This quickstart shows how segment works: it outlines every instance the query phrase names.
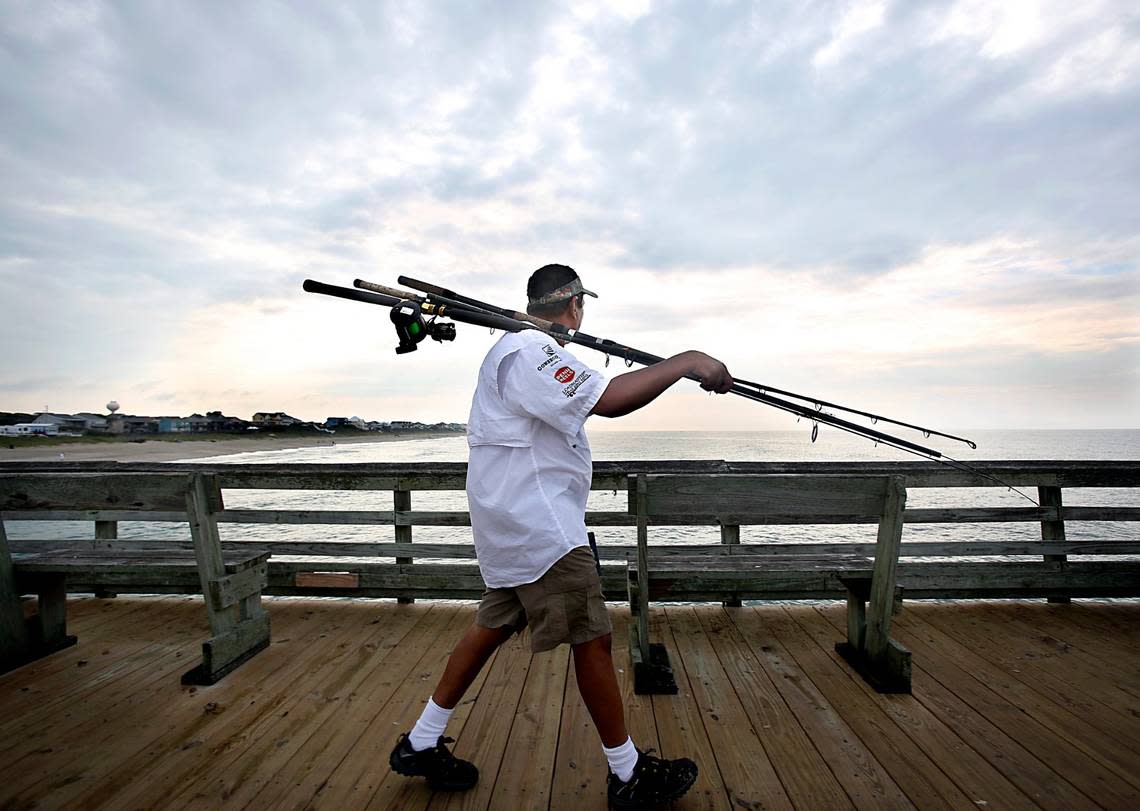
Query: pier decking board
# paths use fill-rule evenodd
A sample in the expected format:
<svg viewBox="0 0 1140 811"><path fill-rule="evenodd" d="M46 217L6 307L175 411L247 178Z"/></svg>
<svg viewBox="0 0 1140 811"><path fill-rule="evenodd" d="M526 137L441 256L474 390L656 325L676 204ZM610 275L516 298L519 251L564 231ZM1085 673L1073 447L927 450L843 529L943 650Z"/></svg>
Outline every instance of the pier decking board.
<svg viewBox="0 0 1140 811"><path fill-rule="evenodd" d="M202 624L200 601L190 600L185 606L193 613L184 612L167 630L170 650L181 657L156 658L155 670L136 682L137 692L120 705L109 706L92 699L85 717L81 718L61 741L75 745L43 764L48 777L62 770L67 777L48 796L61 807L98 807L127 789L153 792L159 804L183 787L178 781L165 779L179 764L176 754L192 752L201 747L212 754L224 752L226 742L217 745L208 734L247 717L251 707L260 711L272 709L272 701L259 701L278 679L305 677L303 657L293 672L279 668L284 658L279 654L258 665L256 680L243 685L201 692L189 689L172 690L187 657L194 656ZM296 630L296 623L320 613L319 607L282 606L278 613L287 629ZM116 630L125 636L133 633L129 625ZM305 653L321 648L311 644ZM310 641L299 635L302 644ZM281 672L271 670L275 664Z"/></svg>
<svg viewBox="0 0 1140 811"><path fill-rule="evenodd" d="M1007 718L1007 731L1017 731L1016 739L1029 749L1039 741L1059 740L1067 743L1095 762L1104 772L1104 785L1135 799L1128 807L1134 807L1140 799L1133 775L1137 765L1137 754L1123 748L1115 741L1079 716L1057 703L1054 695L1037 691L979 655L970 647L960 643L927 620L937 620L937 612L927 614L928 607L920 605L914 612L909 607L899 618L899 640L925 659L927 672L941 679L958 667L1015 710ZM974 697L968 699L974 706L984 705L982 698ZM1074 775L1084 775L1092 769L1074 769ZM945 606L949 613L961 606ZM1064 774L1070 774L1067 770L1057 769Z"/></svg>
<svg viewBox="0 0 1140 811"><path fill-rule="evenodd" d="M1087 667L1087 661L1078 656L1067 659L1062 666L1026 655L1026 650L1037 648L1032 631L1017 633L1005 622L986 622L974 607L961 606L962 617L948 624L944 613L936 616L936 626L1031 689L1038 691L1100 731L1105 736L1136 751L1140 751L1140 728L1132 711L1140 708L1127 694L1116 689L1103 671Z"/></svg>
<svg viewBox="0 0 1140 811"><path fill-rule="evenodd" d="M398 809L604 808L606 768L592 724L578 695L569 649L532 657L525 634L502 647L452 718L456 753L475 760L482 774L478 789L458 795L432 794L423 782L389 774L386 758L398 733L411 725L474 611L473 604L440 601L401 606L389 601L267 598L275 629L272 645L229 680L192 690L177 683L185 661L196 656L203 624L200 597L71 599L68 612L82 634L79 645L0 677L1 741L0 808L259 808ZM913 696L883 696L867 688L830 647L845 629L841 604L749 607L673 606L654 612L654 633L669 646L681 693L677 696L634 696L625 640L629 611L614 606L615 653L630 729L639 745L697 758L703 779L677 808L979 808L1059 809L1140 807L1140 755L1131 743L1140 738L1138 657L1134 645L1140 602L1077 601L1068 606L1038 602L908 603L895 624L900 641L914 652Z"/></svg>
<svg viewBox="0 0 1140 811"><path fill-rule="evenodd" d="M795 808L827 808L839 811L855 807L798 721L771 679L748 648L746 643L725 612L697 611L696 615L713 645L726 677L732 684L753 728L756 733Z"/></svg>
<svg viewBox="0 0 1140 811"><path fill-rule="evenodd" d="M859 699L861 694L846 673L828 665L821 671L807 673L795 657L796 640L777 636L767 620L780 619L780 609L764 609L763 622L757 622L756 609L745 609L743 614L727 613L814 743L856 808L938 809L960 807L965 797L932 761L910 744L873 702Z"/></svg>
<svg viewBox="0 0 1140 811"><path fill-rule="evenodd" d="M20 671L24 677L20 682L0 683L0 718L6 719L0 724L0 730L5 734L17 708L26 707L30 696L48 691L55 701L65 698L69 691L78 692L89 690L106 668L114 666L119 659L143 648L154 641L145 634L147 626L140 622L136 627L140 632L130 639L112 639L94 652L88 647L80 648L73 646L25 665ZM83 615L76 627L82 633L98 633L95 629L114 621L114 615L93 613L98 609L85 607ZM139 606L122 614L133 616L146 617L149 621L163 615L163 606L157 598L151 607ZM80 661L87 662L86 679L76 680L71 672L79 666ZM62 685L68 689L58 689Z"/></svg>
<svg viewBox="0 0 1140 811"><path fill-rule="evenodd" d="M951 727L919 701L898 700L897 697L878 694L862 680L851 680L853 685L862 691L923 752L976 804L980 801L1002 808L1026 807L1028 797L993 765L967 744L966 740L956 734ZM776 627L783 637L796 638L792 625L798 625L801 642L814 642L817 646L816 651L803 650L812 658L800 660L801 665L810 673L808 661L814 661L814 666L823 667L822 658L837 658L832 642L836 629L816 613L800 611L793 617L785 617Z"/></svg>
<svg viewBox="0 0 1140 811"><path fill-rule="evenodd" d="M684 667L693 706L700 712L710 743L716 752L719 776L725 787L732 807L776 809L792 809L793 805L780 781L735 689L727 677L713 649L691 607L670 607L667 611L672 643L669 648L676 651L677 658Z"/></svg>
<svg viewBox="0 0 1140 811"><path fill-rule="evenodd" d="M12 719L1 727L5 743L0 749L0 757L22 746L27 740L37 737L52 737L51 726L61 718L75 717L85 711L86 702L97 695L101 708L112 710L147 689L171 670L184 665L183 652L159 638L163 613L159 613L159 625L140 628L138 643L114 642L99 650L87 652L93 661L77 656L65 670L45 678L37 677L11 708L5 707L5 717ZM20 711L31 701L37 701L34 711ZM176 612L165 615L174 620L181 619Z"/></svg>
<svg viewBox="0 0 1140 811"><path fill-rule="evenodd" d="M1033 737L1033 752L1006 733L1010 720L1021 722L1017 709L985 695L987 689L969 674L947 666L946 671L955 671L949 678L940 672L940 676L974 702L973 706L920 667L914 672L914 684L919 701L989 762L993 764L1028 796L1043 808L1069 809L1089 806L1105 784L1096 780L1081 779L1090 772L1100 772L1099 767L1077 750L1041 730ZM1076 772L1077 782L1085 786L1084 794L1054 769L1065 770L1074 757L1082 759L1082 768ZM843 629L843 614L829 607L817 609L836 631ZM1122 803L1128 801L1122 797L1117 800Z"/></svg>
<svg viewBox="0 0 1140 811"><path fill-rule="evenodd" d="M678 653L664 612L656 611L649 621L651 638L664 640L671 653L672 665L678 689L677 695L652 695L652 705L660 742L660 754L666 757L687 756L698 763L699 771L697 780L686 796L685 808L727 810L732 808L725 792L714 753L715 748L711 742L703 722L701 710L695 701L682 656Z"/></svg>
<svg viewBox="0 0 1140 811"><path fill-rule="evenodd" d="M1135 712L1140 712L1140 701L1127 690L1127 680L1136 681L1140 655L1135 651L1121 650L1115 656L1104 650L1099 650L1095 643L1075 643L1071 630L1057 621L1049 631L1044 631L1003 609L1001 615L1003 627L1013 633L1020 645L1005 652L1006 659L1017 658L1019 670L1036 672L1040 671L1042 662L1051 665L1053 660L1064 658L1065 668L1051 668L1054 673L1059 672L1063 683L1069 685L1078 699L1084 696L1127 718L1133 718Z"/></svg>
<svg viewBox="0 0 1140 811"><path fill-rule="evenodd" d="M388 623L370 624L357 630L358 638L340 634L333 653L290 699L285 701L271 714L264 714L237 745L228 748L224 758L215 758L200 767L215 774L212 784L204 789L174 797L173 802L180 807L214 809L231 802L236 807L244 807L271 777L283 769L297 750L334 715L339 715L355 690L366 689L366 683L379 667L395 669L405 682L413 676L407 672L416 661L410 656L390 663L384 660L389 654L395 659L411 628L418 626L415 615L406 614ZM455 608L445 607L429 618L424 631L447 636L455 630Z"/></svg>

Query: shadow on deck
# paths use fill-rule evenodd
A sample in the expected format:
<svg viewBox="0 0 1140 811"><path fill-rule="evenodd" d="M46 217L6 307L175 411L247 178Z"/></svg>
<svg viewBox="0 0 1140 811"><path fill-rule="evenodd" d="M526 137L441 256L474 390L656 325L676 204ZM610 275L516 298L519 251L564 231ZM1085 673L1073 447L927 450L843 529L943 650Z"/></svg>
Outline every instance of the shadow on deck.
<svg viewBox="0 0 1140 811"><path fill-rule="evenodd" d="M461 796L433 795L422 782L390 774L386 758L398 734L413 723L442 669L448 650L474 616L473 603L435 602L410 605L350 599L270 598L265 601L273 623L272 646L214 687L182 688L178 676L197 655L204 625L200 597L170 596L106 600L75 598L68 608L79 645L0 677L0 808L357 808L604 809L606 765L591 723L577 694L568 648L532 657L524 639L503 646L456 712L448 729L458 754L473 760L483 773L478 788ZM868 690L831 649L844 628L843 606L675 607L654 611L654 639L668 643L681 692L679 696L634 697L626 645L629 610L613 608L615 656L637 745L698 760L702 777L676 808L758 809L941 808L1140 809L1140 601L1081 601L1059 606L1039 601L909 603L897 620L897 638L914 652L913 696L882 696Z"/></svg>

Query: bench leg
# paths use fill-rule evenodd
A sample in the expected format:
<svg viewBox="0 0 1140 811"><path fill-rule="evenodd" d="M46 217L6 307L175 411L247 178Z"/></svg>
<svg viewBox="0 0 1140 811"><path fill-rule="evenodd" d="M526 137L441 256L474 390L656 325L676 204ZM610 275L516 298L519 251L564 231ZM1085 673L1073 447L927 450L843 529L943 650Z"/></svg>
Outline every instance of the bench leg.
<svg viewBox="0 0 1140 811"><path fill-rule="evenodd" d="M181 683L189 685L212 685L268 646L270 639L270 624L268 615L263 613L258 617L241 621L224 633L212 637L203 644L203 662L183 675Z"/></svg>
<svg viewBox="0 0 1140 811"><path fill-rule="evenodd" d="M640 695L655 694L674 695L679 693L665 644L660 643L652 643L648 645L648 657L643 657L642 651L643 647L638 624L632 622L629 629L630 637L630 654L634 677L634 693Z"/></svg>
<svg viewBox="0 0 1140 811"><path fill-rule="evenodd" d="M880 693L911 693L911 654L895 640L888 638L878 652L868 650L867 614L864 596L865 585L850 583L847 588L847 641L836 643L835 649L867 682ZM896 589L892 602L891 613L897 613L897 608L901 603L901 589Z"/></svg>
<svg viewBox="0 0 1140 811"><path fill-rule="evenodd" d="M649 643L649 634L647 601L643 602L636 570L631 567L626 577L631 609L631 621L629 631L629 645L631 664L634 676L634 692L639 695L654 694L678 694L678 689L673 673L667 650L662 643Z"/></svg>
<svg viewBox="0 0 1140 811"><path fill-rule="evenodd" d="M221 608L211 607L210 614L212 637L203 644L203 660L201 664L184 674L182 678L182 684L205 685L214 684L269 645L270 637L270 623L268 614L262 608L260 591L240 599L237 603ZM207 604L212 603L212 597L207 597Z"/></svg>
<svg viewBox="0 0 1140 811"><path fill-rule="evenodd" d="M66 624L67 597L65 576L61 574L42 578L38 590L39 625L41 643L45 653L55 651L76 644L78 638L67 635Z"/></svg>
<svg viewBox="0 0 1140 811"><path fill-rule="evenodd" d="M24 619L21 601L15 603L18 613L13 620L23 625L19 636L24 642L18 647L5 637L5 643L0 650L0 672L4 672L76 644L77 638L66 633L66 576L61 574L53 575L41 574L23 581L26 592L37 594L38 613Z"/></svg>
<svg viewBox="0 0 1140 811"><path fill-rule="evenodd" d="M866 626L866 613L865 602L861 595L857 594L855 590L848 588L847 593L847 643L857 650L863 650L865 644Z"/></svg>

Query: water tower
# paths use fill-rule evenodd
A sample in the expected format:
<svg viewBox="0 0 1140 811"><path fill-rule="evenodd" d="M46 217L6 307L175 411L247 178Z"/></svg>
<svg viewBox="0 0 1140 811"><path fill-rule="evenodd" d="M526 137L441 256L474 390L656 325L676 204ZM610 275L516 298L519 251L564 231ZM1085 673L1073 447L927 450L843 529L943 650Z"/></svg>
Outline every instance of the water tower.
<svg viewBox="0 0 1140 811"><path fill-rule="evenodd" d="M120 408L120 404L116 400L112 400L106 404L106 408L110 414L114 414Z"/></svg>

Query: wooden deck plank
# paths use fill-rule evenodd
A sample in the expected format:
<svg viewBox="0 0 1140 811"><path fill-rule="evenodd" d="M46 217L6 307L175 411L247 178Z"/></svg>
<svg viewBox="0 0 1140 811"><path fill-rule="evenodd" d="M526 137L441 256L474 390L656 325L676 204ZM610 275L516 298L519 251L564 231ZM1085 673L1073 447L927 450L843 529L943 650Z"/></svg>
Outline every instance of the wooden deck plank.
<svg viewBox="0 0 1140 811"><path fill-rule="evenodd" d="M1119 645L1120 635L1083 612L1073 610L1073 604L1009 602L994 606L995 615L1007 616L1032 629L1043 638L1070 645L1096 661L1098 672L1104 673L1104 668L1118 670L1132 685L1140 681L1140 645ZM1116 686L1127 686L1118 682Z"/></svg>
<svg viewBox="0 0 1140 811"><path fill-rule="evenodd" d="M569 645L562 645L554 650L535 655L527 676L506 746L509 756L504 758L497 775L489 809L507 811L523 808L547 808L549 804L555 757L557 753L561 711L567 686L570 650Z"/></svg>
<svg viewBox="0 0 1140 811"><path fill-rule="evenodd" d="M506 753L506 747L522 695L523 688L532 662L529 631L524 631L501 646L468 719L457 738L454 751L456 755L475 763L480 772L480 780L475 788L466 792L449 794L438 793L431 798L428 808L470 811L487 809L491 801L497 775Z"/></svg>
<svg viewBox="0 0 1140 811"><path fill-rule="evenodd" d="M435 795L426 789L423 781L411 779L390 773L381 785L381 790L375 794L369 806L388 808L394 811L423 811ZM447 727L447 737L456 737L462 734L484 684L501 651L496 651L472 684L467 693L456 707ZM411 712L407 717L407 728L410 728L422 710L423 702L418 706L411 702ZM474 619L475 606L468 604L468 623ZM462 634L457 634L446 652L448 657ZM388 784L396 788L394 793L387 791ZM397 727L402 722L398 721L390 729Z"/></svg>
<svg viewBox="0 0 1140 811"><path fill-rule="evenodd" d="M119 679L131 671L133 664L149 662L151 657L163 649L166 624L178 617L182 605L194 598L183 598L178 601L166 601L145 614L132 616L131 627L136 630L128 637L120 634L100 638L97 645L86 632L77 644L11 672L5 680L0 695L0 740L8 741L20 734L20 730L38 722L37 718L56 713L65 705L84 700L110 680ZM34 700L36 704L32 710L27 708ZM205 622L205 612L203 608L203 626Z"/></svg>
<svg viewBox="0 0 1140 811"><path fill-rule="evenodd" d="M113 606L110 615L104 615L105 608L90 609L80 625L74 624L70 609L73 599L68 598L68 632L79 637L78 644L27 664L9 673L0 685L0 703L20 692L24 686L37 684L49 674L70 670L79 658L89 658L90 646L80 651L87 635L93 632L105 642L129 640L131 637L115 630L116 625L120 627L124 617L114 612ZM147 617L156 612L163 610L162 604L157 604L146 611L140 606L130 607L129 612L138 611L136 618ZM174 595L166 595L163 603L174 604ZM182 600L193 599L185 596L178 596Z"/></svg>
<svg viewBox="0 0 1140 811"><path fill-rule="evenodd" d="M807 674L775 631L777 614L771 608L729 615L739 631L820 752L829 763L856 808L915 808L928 809L967 808L970 801L931 761L915 749L880 710L864 700L845 672L834 663L826 663L823 668Z"/></svg>
<svg viewBox="0 0 1140 811"><path fill-rule="evenodd" d="M9 759L14 776L6 782L5 789L17 797L42 791L44 786L52 786L53 798L64 798L90 791L92 782L101 778L103 770L125 757L126 748L139 740L146 723L158 724L165 706L155 706L155 697L179 688L179 677L200 653L201 631L184 623L172 624L169 641L155 646L148 662L132 669L121 678L108 680L101 689L73 707L66 702L42 724L19 736L26 755ZM117 734L123 728L132 730L130 737ZM197 615L201 606L184 605Z"/></svg>
<svg viewBox="0 0 1140 811"><path fill-rule="evenodd" d="M975 804L1030 811L1038 806L1028 795L968 745L967 741L958 735L913 695L886 695L878 693L854 672L850 670L851 682L863 690L864 695L893 719L901 730L946 773ZM829 657L838 664L842 659L834 649L834 641L843 634L811 607L786 608L790 619L820 647L817 656Z"/></svg>
<svg viewBox="0 0 1140 811"><path fill-rule="evenodd" d="M650 639L664 641L669 651L678 691L677 695L653 695L652 701L661 747L660 755L667 758L687 757L696 762L699 772L696 783L682 799L684 809L731 809L718 767L712 744L709 740L701 715L693 696L693 690L683 659L675 653L677 646L663 611L653 611L650 623Z"/></svg>
<svg viewBox="0 0 1140 811"><path fill-rule="evenodd" d="M577 688L573 660L571 656L559 735L554 777L551 790L550 808L589 807L606 794L609 769L598 733ZM624 605L609 608L613 627L612 644L613 660L625 711L627 729L636 746L645 749L659 747L650 697L633 694L632 673L629 669L628 636L629 610Z"/></svg>
<svg viewBox="0 0 1140 811"><path fill-rule="evenodd" d="M930 639L936 632L923 633L921 623L896 624L897 638L911 651L919 665L915 670L914 691L921 701L957 723L968 724L981 737L1005 740L1000 736L995 736L992 727L1031 753L1059 777L1041 781L1043 788L1059 778L1070 782L1088 796L1110 808L1134 808L1140 804L1140 793L1066 737L1060 735L993 688L991 681L973 665L968 651L945 650ZM1016 750L1011 754L1002 748L1002 759L1019 756ZM977 715L977 720L963 709L963 705Z"/></svg>
<svg viewBox="0 0 1140 811"><path fill-rule="evenodd" d="M432 690L444 651L469 618L461 604L450 601L435 604L424 602L400 607L407 612L434 611L431 621L421 621L400 643L368 682L362 685L359 696L352 696L340 713L323 720L319 733L286 764L286 775L276 774L266 788L251 801L252 807L315 808L364 808L389 775L388 756L400 733L408 731ZM431 795L419 780L415 790Z"/></svg>
<svg viewBox="0 0 1140 811"><path fill-rule="evenodd" d="M1140 687L1140 651L1098 645L1101 634L1069 624L1062 619L1050 622L1048 626L1041 626L1038 616L1010 614L1008 603L996 606L992 616L999 619L1002 626L1019 637L1022 644L1009 650L1048 670L1052 676L1060 678L1075 689L1127 718L1134 717L1140 708L1137 692ZM1065 604L1051 604L1063 608Z"/></svg>
<svg viewBox="0 0 1140 811"><path fill-rule="evenodd" d="M714 647L727 678L734 687L753 727L757 732L762 745L794 807L803 808L849 809L854 807L826 761L815 747L764 668L751 651L728 615L745 609L721 610L702 610L695 612Z"/></svg>
<svg viewBox="0 0 1140 811"><path fill-rule="evenodd" d="M416 683L430 692L431 688L420 675L423 671L423 660L439 652L423 645L425 638L435 635L441 647L452 646L457 638L452 631L470 619L462 605L444 631L433 631L435 627L422 621L399 642L399 651L409 662L409 669L402 668L392 653L360 687L349 695L342 704L292 756L286 764L271 775L266 784L248 804L252 807L264 807L302 809L318 794L361 741L367 742L373 734L378 737L380 749L387 743L389 751L400 732L387 717L378 719L401 687L408 682L408 672L417 673ZM478 681L457 708L448 729L448 735L461 726L480 687ZM424 653L420 660L412 661L415 652ZM342 771L337 779L342 779L348 771ZM442 604L433 607L438 614ZM382 765L387 768L386 755Z"/></svg>
<svg viewBox="0 0 1140 811"><path fill-rule="evenodd" d="M1134 754L1123 752L1117 742L1073 712L1017 679L1011 674L977 654L971 645L961 643L913 612L905 610L896 620L895 628L902 644L908 645L918 639L922 639L937 665L931 664L927 668L934 673L945 662L957 664L973 674L996 694L1058 736L1068 741L1121 779L1140 789L1140 782L1134 776L1140 765Z"/></svg>
<svg viewBox="0 0 1140 811"><path fill-rule="evenodd" d="M1072 604L1075 609L1081 611L1086 611L1100 621L1113 629L1115 633L1120 635L1124 638L1140 641L1140 627L1136 624L1135 600L1082 600Z"/></svg>
<svg viewBox="0 0 1140 811"><path fill-rule="evenodd" d="M376 789L367 801L367 808L410 809L425 809L434 796L422 778L409 778L387 771L387 759L399 732L410 730L445 668L452 649L473 621L475 606L469 604L462 608L445 634L435 639L425 639L420 644L431 652L415 670L419 685L405 685L375 720L376 735L369 734L367 738L382 763L373 762L372 769L381 768L383 772ZM487 674L481 673L448 724L447 737L453 737L462 734ZM495 660L501 654L497 650ZM484 780L481 769L480 780Z"/></svg>
<svg viewBox="0 0 1140 811"><path fill-rule="evenodd" d="M694 703L701 717L712 748L716 765L732 808L792 809L793 805L779 778L737 693L722 666L692 607L668 607L666 614L675 644L676 655L684 662Z"/></svg>
<svg viewBox="0 0 1140 811"><path fill-rule="evenodd" d="M661 747L653 705L652 696L634 693L634 674L630 664L629 641L629 628L634 621L628 605L622 605L614 609L611 615L614 629L613 657L626 714L628 732L636 746L644 750L652 748L660 753ZM608 776L608 763L603 767Z"/></svg>
<svg viewBox="0 0 1140 811"><path fill-rule="evenodd" d="M351 636L341 629L332 651L320 670L272 715L263 716L240 746L231 747L222 758L217 758L209 765L213 776L211 786L171 800L175 807L212 809L228 803L243 808L274 774L281 770L294 754L344 703L379 667L396 668L390 660L410 631L422 621L432 622L438 613L445 623L440 629L440 634L446 634L457 611L456 606L442 606L424 616L418 612L398 612L391 621L365 625Z"/></svg>
<svg viewBox="0 0 1140 811"><path fill-rule="evenodd" d="M170 806L173 798L202 786L215 775L214 766L252 738L295 699L299 684L316 684L330 660L336 658L337 627L357 625L357 618L332 601L276 603L268 608L275 624L277 640L230 677L210 687L169 689L169 694L141 702L122 721L132 726L129 738L111 736L99 741L90 758L109 761L99 779L83 793L84 801L92 805L103 803L140 808L159 805Z"/></svg>
<svg viewBox="0 0 1140 811"><path fill-rule="evenodd" d="M400 606L388 601L266 598L274 629L272 646L212 688L183 688L176 679L197 654L205 627L200 597L85 599L91 649L116 649L140 634L154 640L152 649L134 651L135 665L91 688L86 667L46 673L37 693L19 701L18 670L0 677L0 696L9 696L7 728L29 733L2 738L11 758L0 760L0 808L274 807L377 808L602 808L607 764L574 683L569 650L531 657L528 638L510 640L496 655L451 719L457 754L475 761L484 776L475 790L457 795L432 794L422 780L390 775L386 757L396 736L417 716L453 644L470 619L474 604L435 602ZM989 633L995 644L1034 654L1029 662L1073 688L1072 656L1091 650L1078 672L1088 684L1085 697L1129 686L1129 666L1093 668L1134 636L1116 627L1140 619L1140 601L1076 604L1011 603L909 603L892 630L916 654L913 697L872 695L835 656L829 644L843 634L842 606L727 609L716 606L674 606L654 610L653 637L667 643L683 691L679 697L627 696L627 717L636 745L697 759L706 788L677 803L676 808L773 806L769 791L778 784L791 808L933 808L1026 807L1017 796L1047 811L1098 806L1111 810L1140 808L1140 755L1109 732L1025 681L1024 665L1013 653L997 662L973 650L973 636ZM632 688L625 645L628 609L615 607L615 659L623 692ZM383 635L382 626L397 634L402 610L415 619L399 641ZM1073 654L1048 656L1046 637L1071 645ZM976 797L973 788L1004 782L1006 794ZM1140 719L1121 715L1124 731L1140 735ZM58 703L54 712L38 711L32 701ZM35 730L16 718L38 718ZM451 621L426 621L451 611ZM1057 611L1078 610L1050 623Z"/></svg>
<svg viewBox="0 0 1140 811"><path fill-rule="evenodd" d="M944 614L937 615L922 610L919 615L929 622L931 617L939 628L1030 687L1042 693L1121 743L1140 751L1140 728L1134 722L1137 707L1134 697L1103 680L1101 671L1080 657L1061 649L1038 645L1034 637L1041 632L1031 627L1018 628L1016 623L990 623L977 607L961 608L953 622L947 622ZM1064 657L1065 662L1058 662L1057 657Z"/></svg>

